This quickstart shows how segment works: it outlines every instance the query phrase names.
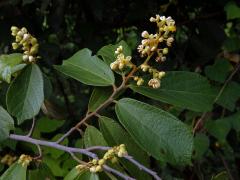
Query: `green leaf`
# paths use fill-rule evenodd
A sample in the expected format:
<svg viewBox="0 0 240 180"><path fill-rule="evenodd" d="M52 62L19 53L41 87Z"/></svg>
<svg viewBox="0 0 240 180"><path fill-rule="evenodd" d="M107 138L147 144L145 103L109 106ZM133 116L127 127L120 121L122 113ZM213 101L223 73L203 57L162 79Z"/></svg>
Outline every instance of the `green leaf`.
<svg viewBox="0 0 240 180"><path fill-rule="evenodd" d="M102 132L104 137L109 145L112 146L116 146L121 144L125 144L128 153L132 156L138 161L148 167L149 165L149 159L146 153L140 149L140 147L135 143L131 137L118 123L111 119L106 117L101 116L99 119L101 132ZM121 159L119 159L120 161L123 165L130 173L131 174L138 179L146 180L150 178L149 176L142 171L137 168L136 166L129 162L125 160Z"/></svg>
<svg viewBox="0 0 240 180"><path fill-rule="evenodd" d="M86 130L85 131L84 136L83 140L84 138L84 143L85 147L98 146L108 146L108 145L104 138L102 134L98 129L93 126L88 126ZM96 153L100 156L103 156L104 154L104 152L103 152Z"/></svg>
<svg viewBox="0 0 240 180"><path fill-rule="evenodd" d="M208 136L207 136L204 134L196 134L196 136L194 138L194 159L201 160L203 155L205 154L203 153L206 153L209 147L209 143L210 144Z"/></svg>
<svg viewBox="0 0 240 180"><path fill-rule="evenodd" d="M78 176L79 176L85 172L86 171L82 171L78 172L80 171L75 167L64 177L64 180L74 180L78 178Z"/></svg>
<svg viewBox="0 0 240 180"><path fill-rule="evenodd" d="M44 99L43 86L43 79L42 74L38 66L34 64L30 65L26 68L21 73L11 84L8 90L7 95L6 104L7 102L7 108L10 114L16 117L17 117L18 123L19 124L21 124L24 120L32 118L38 114L39 112Z"/></svg>
<svg viewBox="0 0 240 180"><path fill-rule="evenodd" d="M102 134L98 129L93 126L88 126L86 130L85 129L84 137L84 141L85 147L98 146L107 146L107 144Z"/></svg>
<svg viewBox="0 0 240 180"><path fill-rule="evenodd" d="M8 168L0 178L0 180L16 180L16 176L18 180L26 180L26 173L27 169L26 166L23 166L17 162L15 163Z"/></svg>
<svg viewBox="0 0 240 180"><path fill-rule="evenodd" d="M14 120L12 118L4 108L0 106L0 142L1 142L7 139L9 135L10 130L13 130L14 128Z"/></svg>
<svg viewBox="0 0 240 180"><path fill-rule="evenodd" d="M124 98L117 102L116 108L116 112L119 119L122 124L133 138L143 149L149 153L158 160L170 163L174 165L182 165L189 164L191 160L192 151L193 147L193 138L191 133L190 128L180 121L175 117L167 112L150 105L128 98Z"/></svg>
<svg viewBox="0 0 240 180"><path fill-rule="evenodd" d="M226 137L229 132L231 128L231 122L226 120L225 118L221 118L223 119L219 119L214 121L207 121L205 125L208 130L209 133L216 138L221 142L222 142L226 141Z"/></svg>
<svg viewBox="0 0 240 180"><path fill-rule="evenodd" d="M7 81L5 82L10 83L12 75L18 71L19 71L25 67L27 65L25 64L20 64L22 61L22 54L18 53L12 53L14 54L5 55L1 55L0 58L0 80Z"/></svg>
<svg viewBox="0 0 240 180"><path fill-rule="evenodd" d="M78 171L75 167L66 175L68 176L65 176L64 180L99 180L99 178L97 174L95 173L91 173L88 171L84 170L79 172L79 169Z"/></svg>
<svg viewBox="0 0 240 180"><path fill-rule="evenodd" d="M215 65L207 66L205 69L205 73L208 78L215 81L223 83L226 79L228 75L232 68L232 67L230 63L227 59L217 59L214 64Z"/></svg>
<svg viewBox="0 0 240 180"><path fill-rule="evenodd" d="M226 3L228 4L224 7L225 13L226 11L227 19L229 20L233 19L240 18L240 7L237 6L236 2L230 1L232 2Z"/></svg>
<svg viewBox="0 0 240 180"><path fill-rule="evenodd" d="M177 106L191 110L199 112L210 111L212 108L213 101L215 96L206 78L196 73L180 71L181 72L170 72L166 73L166 75L162 80L160 88L156 89L151 88L147 86L140 86L132 85L129 87L133 90L150 98L157 100Z"/></svg>
<svg viewBox="0 0 240 180"><path fill-rule="evenodd" d="M114 62L116 58L115 51L121 44L123 47L123 54L126 56L131 56L131 50L130 48L125 41L120 41L120 42L114 45L110 44L101 48L97 53L97 55L101 56L105 62L106 63L109 65L113 62Z"/></svg>
<svg viewBox="0 0 240 180"><path fill-rule="evenodd" d="M90 173L88 170L87 172L83 172L85 173L79 175L75 180L99 180L99 176L95 173Z"/></svg>
<svg viewBox="0 0 240 180"><path fill-rule="evenodd" d="M227 109L231 111L234 111L235 107L235 104L240 97L240 87L239 83L234 82L230 82L226 87L216 102L218 104Z"/></svg>
<svg viewBox="0 0 240 180"><path fill-rule="evenodd" d="M95 87L91 95L88 106L88 110L91 112L92 112L97 109L100 105L110 97L112 93L112 88L110 87Z"/></svg>
<svg viewBox="0 0 240 180"><path fill-rule="evenodd" d="M227 172L225 171L223 171L219 173L211 178L211 180L229 180L229 176Z"/></svg>
<svg viewBox="0 0 240 180"><path fill-rule="evenodd" d="M238 133L240 130L240 112L238 112L234 114L225 118L226 120L231 122L231 124L232 128L236 130Z"/></svg>
<svg viewBox="0 0 240 180"><path fill-rule="evenodd" d="M59 159L54 159L47 155L44 155L43 157L43 161L50 169L54 176L62 177L63 176L67 173L66 170L67 169L63 169L61 166L61 161L60 157Z"/></svg>
<svg viewBox="0 0 240 180"><path fill-rule="evenodd" d="M66 121L60 120L50 119L47 117L44 117L40 118L38 121L37 119L36 130L37 130L41 132L48 133L52 132L56 130L61 127L64 123Z"/></svg>
<svg viewBox="0 0 240 180"><path fill-rule="evenodd" d="M101 86L108 86L114 84L115 79L113 73L108 65L103 62L96 56L91 56L92 52L88 49L87 50L86 48L81 50L76 53L71 57L68 59L64 61L62 65L56 65L55 68L66 75L71 77L79 81L88 85Z"/></svg>
<svg viewBox="0 0 240 180"><path fill-rule="evenodd" d="M47 179L51 180L55 180L55 179L51 171L48 167L48 166L42 163L41 162L40 166L36 167L38 168L34 170L29 170L28 173L28 179L31 180L47 180Z"/></svg>

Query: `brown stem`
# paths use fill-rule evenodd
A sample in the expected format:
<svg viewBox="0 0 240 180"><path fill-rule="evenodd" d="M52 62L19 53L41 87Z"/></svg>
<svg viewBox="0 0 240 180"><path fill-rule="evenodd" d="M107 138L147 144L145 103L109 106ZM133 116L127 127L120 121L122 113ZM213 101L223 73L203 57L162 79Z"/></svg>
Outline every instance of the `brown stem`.
<svg viewBox="0 0 240 180"><path fill-rule="evenodd" d="M130 77L137 71L137 67L135 65L132 70L125 79L124 75L123 77L122 75L122 84L118 87L117 88L114 84L113 87L113 92L109 98L104 102L94 111L90 113L87 112L86 116L79 122L67 132L60 138L56 141L56 143L60 143L73 132L77 129L88 120L92 117L95 116L97 116L100 111L112 103L115 99L114 99L117 94L121 91L126 88L126 84Z"/></svg>

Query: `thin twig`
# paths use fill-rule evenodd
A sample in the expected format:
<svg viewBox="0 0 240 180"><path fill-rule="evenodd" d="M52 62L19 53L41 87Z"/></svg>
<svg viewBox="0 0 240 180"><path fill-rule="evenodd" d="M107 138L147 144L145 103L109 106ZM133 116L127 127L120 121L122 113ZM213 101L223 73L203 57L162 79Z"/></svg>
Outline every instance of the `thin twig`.
<svg viewBox="0 0 240 180"><path fill-rule="evenodd" d="M31 128L28 133L27 135L28 137L32 136L35 126L36 122L36 118L34 116L32 119L32 123Z"/></svg>
<svg viewBox="0 0 240 180"><path fill-rule="evenodd" d="M232 72L228 78L224 83L222 87L216 97L213 102L213 104L217 102L219 98L222 94L229 83L232 79L235 74L237 73L240 68L240 63L238 63L235 68L233 72ZM193 129L193 133L194 135L199 128L201 124L203 124L205 118L208 113L209 112L204 112L195 125Z"/></svg>
<svg viewBox="0 0 240 180"><path fill-rule="evenodd" d="M106 165L104 165L103 168L104 170L116 175L124 179L125 180L135 180L135 179L122 173L121 172L114 169Z"/></svg>
<svg viewBox="0 0 240 180"><path fill-rule="evenodd" d="M135 165L141 170L146 172L152 176L154 177L154 179L158 180L162 180L161 179L157 174L156 172L151 170L152 169L149 169L143 165L141 164L137 161L131 156L128 155L123 157Z"/></svg>
<svg viewBox="0 0 240 180"><path fill-rule="evenodd" d="M91 152L97 150L106 151L110 149L111 149L111 147L103 146L95 146L89 147L85 149L70 147L59 144L55 142L52 142L44 140L35 139L27 136L12 134L11 135L10 133L9 138L14 140L26 142L34 144L39 148L39 157L43 156L42 155L40 146L45 146L50 147L64 151L68 153L78 162L82 164L85 162L83 162L75 156L75 153L79 153L87 156L94 159L98 159L98 157L95 153ZM138 162L139 161L134 160L132 156L130 156L128 155L123 157L138 167L139 169L144 171L152 176L157 180L161 180L161 179L157 174L157 173L149 169L143 165ZM104 166L106 170L114 174L119 175L119 177L126 178L132 180L134 179L130 177L123 174L122 173L107 166Z"/></svg>
<svg viewBox="0 0 240 180"><path fill-rule="evenodd" d="M227 163L221 154L219 154L219 156L227 172L228 176L230 180L234 180L234 179L229 168Z"/></svg>
<svg viewBox="0 0 240 180"><path fill-rule="evenodd" d="M37 148L39 153L38 156L34 157L34 159L41 159L42 157L42 150L40 146L41 145L35 144Z"/></svg>

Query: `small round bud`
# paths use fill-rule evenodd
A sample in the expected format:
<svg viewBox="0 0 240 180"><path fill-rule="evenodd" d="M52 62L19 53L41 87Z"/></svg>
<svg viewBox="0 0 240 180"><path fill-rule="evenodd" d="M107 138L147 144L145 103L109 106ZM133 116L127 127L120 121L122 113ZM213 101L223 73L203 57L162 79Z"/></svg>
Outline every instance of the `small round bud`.
<svg viewBox="0 0 240 180"><path fill-rule="evenodd" d="M102 167L99 165L97 166L96 167L96 172L101 172L102 171Z"/></svg>
<svg viewBox="0 0 240 180"><path fill-rule="evenodd" d="M166 57L164 55L162 58L161 56L161 61L164 62L166 61Z"/></svg>
<svg viewBox="0 0 240 180"><path fill-rule="evenodd" d="M12 48L15 50L20 46L16 43L12 43Z"/></svg>
<svg viewBox="0 0 240 180"><path fill-rule="evenodd" d="M35 58L33 56L29 56L29 62L34 62Z"/></svg>
<svg viewBox="0 0 240 180"><path fill-rule="evenodd" d="M37 44L37 39L35 38L31 38L31 44L33 45Z"/></svg>
<svg viewBox="0 0 240 180"><path fill-rule="evenodd" d="M158 41L161 42L165 41L164 40L164 38L163 37L159 37Z"/></svg>
<svg viewBox="0 0 240 180"><path fill-rule="evenodd" d="M118 66L119 65L115 62L114 62L110 64L110 67L112 70L116 70Z"/></svg>
<svg viewBox="0 0 240 180"><path fill-rule="evenodd" d="M137 86L139 86L143 85L144 81L141 77L137 82Z"/></svg>
<svg viewBox="0 0 240 180"><path fill-rule="evenodd" d="M100 159L98 162L99 165L101 165L105 164L105 160L104 159Z"/></svg>
<svg viewBox="0 0 240 180"><path fill-rule="evenodd" d="M97 159L93 159L92 162L95 166L98 162L98 160Z"/></svg>
<svg viewBox="0 0 240 180"><path fill-rule="evenodd" d="M156 22L156 19L153 17L151 17L150 20L150 22Z"/></svg>
<svg viewBox="0 0 240 180"><path fill-rule="evenodd" d="M18 31L17 34L17 36L23 37L24 33L22 31Z"/></svg>
<svg viewBox="0 0 240 180"><path fill-rule="evenodd" d="M124 67L125 66L124 63L120 62L122 63L119 63L119 68L121 71Z"/></svg>
<svg viewBox="0 0 240 180"><path fill-rule="evenodd" d="M25 41L29 39L30 37L30 35L26 33L23 35L23 40Z"/></svg>
<svg viewBox="0 0 240 180"><path fill-rule="evenodd" d="M143 38L148 38L149 37L149 33L147 31L143 31L141 35Z"/></svg>
<svg viewBox="0 0 240 180"><path fill-rule="evenodd" d="M97 167L93 166L89 169L90 172L95 173L96 173L96 168Z"/></svg>
<svg viewBox="0 0 240 180"><path fill-rule="evenodd" d="M154 88L155 89L159 88L160 86L160 80L156 78L152 78L154 79L151 79L148 83L149 86Z"/></svg>
<svg viewBox="0 0 240 180"><path fill-rule="evenodd" d="M158 75L159 79L163 78L164 77L166 73L163 71L159 72Z"/></svg>
<svg viewBox="0 0 240 180"><path fill-rule="evenodd" d="M23 59L22 57L23 61L28 61L29 60L29 56L27 55L23 55Z"/></svg>
<svg viewBox="0 0 240 180"><path fill-rule="evenodd" d="M19 28L15 26L12 26L11 29L11 31L16 31L14 32L19 31Z"/></svg>
<svg viewBox="0 0 240 180"><path fill-rule="evenodd" d="M136 81L140 78L137 76L136 75L133 79L135 80L133 81Z"/></svg>
<svg viewBox="0 0 240 180"><path fill-rule="evenodd" d="M22 29L21 27L21 31L23 34L27 33L27 30L24 26Z"/></svg>
<svg viewBox="0 0 240 180"><path fill-rule="evenodd" d="M20 42L22 39L22 37L17 35L15 39L16 42Z"/></svg>
<svg viewBox="0 0 240 180"><path fill-rule="evenodd" d="M168 48L164 48L162 52L163 52L164 55L168 54Z"/></svg>
<svg viewBox="0 0 240 180"><path fill-rule="evenodd" d="M142 64L140 67L144 73L145 72L149 69L150 66L146 64Z"/></svg>

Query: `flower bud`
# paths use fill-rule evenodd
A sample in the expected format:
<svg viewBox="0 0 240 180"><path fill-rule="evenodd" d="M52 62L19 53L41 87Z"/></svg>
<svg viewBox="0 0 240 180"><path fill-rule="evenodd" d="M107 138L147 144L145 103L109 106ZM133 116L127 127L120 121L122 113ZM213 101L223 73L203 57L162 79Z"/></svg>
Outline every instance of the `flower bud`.
<svg viewBox="0 0 240 180"><path fill-rule="evenodd" d="M139 78L137 81L137 86L139 86L143 85L144 81L142 78Z"/></svg>
<svg viewBox="0 0 240 180"><path fill-rule="evenodd" d="M105 164L105 160L104 159L100 159L98 162L99 165L101 165Z"/></svg>
<svg viewBox="0 0 240 180"><path fill-rule="evenodd" d="M110 64L110 67L112 70L116 70L118 66L119 65L115 62L114 62Z"/></svg>
<svg viewBox="0 0 240 180"><path fill-rule="evenodd" d="M99 165L97 166L96 167L96 172L101 172L102 171L102 167Z"/></svg>
<svg viewBox="0 0 240 180"><path fill-rule="evenodd" d="M163 78L164 77L166 73L163 71L159 72L158 75L159 79Z"/></svg>
<svg viewBox="0 0 240 180"><path fill-rule="evenodd" d="M164 48L162 52L163 52L164 55L168 54L168 48Z"/></svg>
<svg viewBox="0 0 240 180"><path fill-rule="evenodd" d="M32 39L31 37L31 44L33 45L37 44L37 39L33 37Z"/></svg>
<svg viewBox="0 0 240 180"><path fill-rule="evenodd" d="M22 57L23 61L28 61L29 60L29 56L27 55L23 55L23 59Z"/></svg>
<svg viewBox="0 0 240 180"><path fill-rule="evenodd" d="M12 43L12 48L15 50L20 46L16 43Z"/></svg>
<svg viewBox="0 0 240 180"><path fill-rule="evenodd" d="M95 173L96 173L96 168L97 167L93 166L89 169L90 172Z"/></svg>
<svg viewBox="0 0 240 180"><path fill-rule="evenodd" d="M29 56L29 62L34 62L35 58L33 56Z"/></svg>
<svg viewBox="0 0 240 180"><path fill-rule="evenodd" d="M147 31L143 31L141 35L143 38L148 38L149 37L149 33Z"/></svg>
<svg viewBox="0 0 240 180"><path fill-rule="evenodd" d="M92 162L95 166L98 162L97 159L93 159Z"/></svg>
<svg viewBox="0 0 240 180"><path fill-rule="evenodd" d="M156 22L156 19L153 17L151 17L150 20L150 22Z"/></svg>

